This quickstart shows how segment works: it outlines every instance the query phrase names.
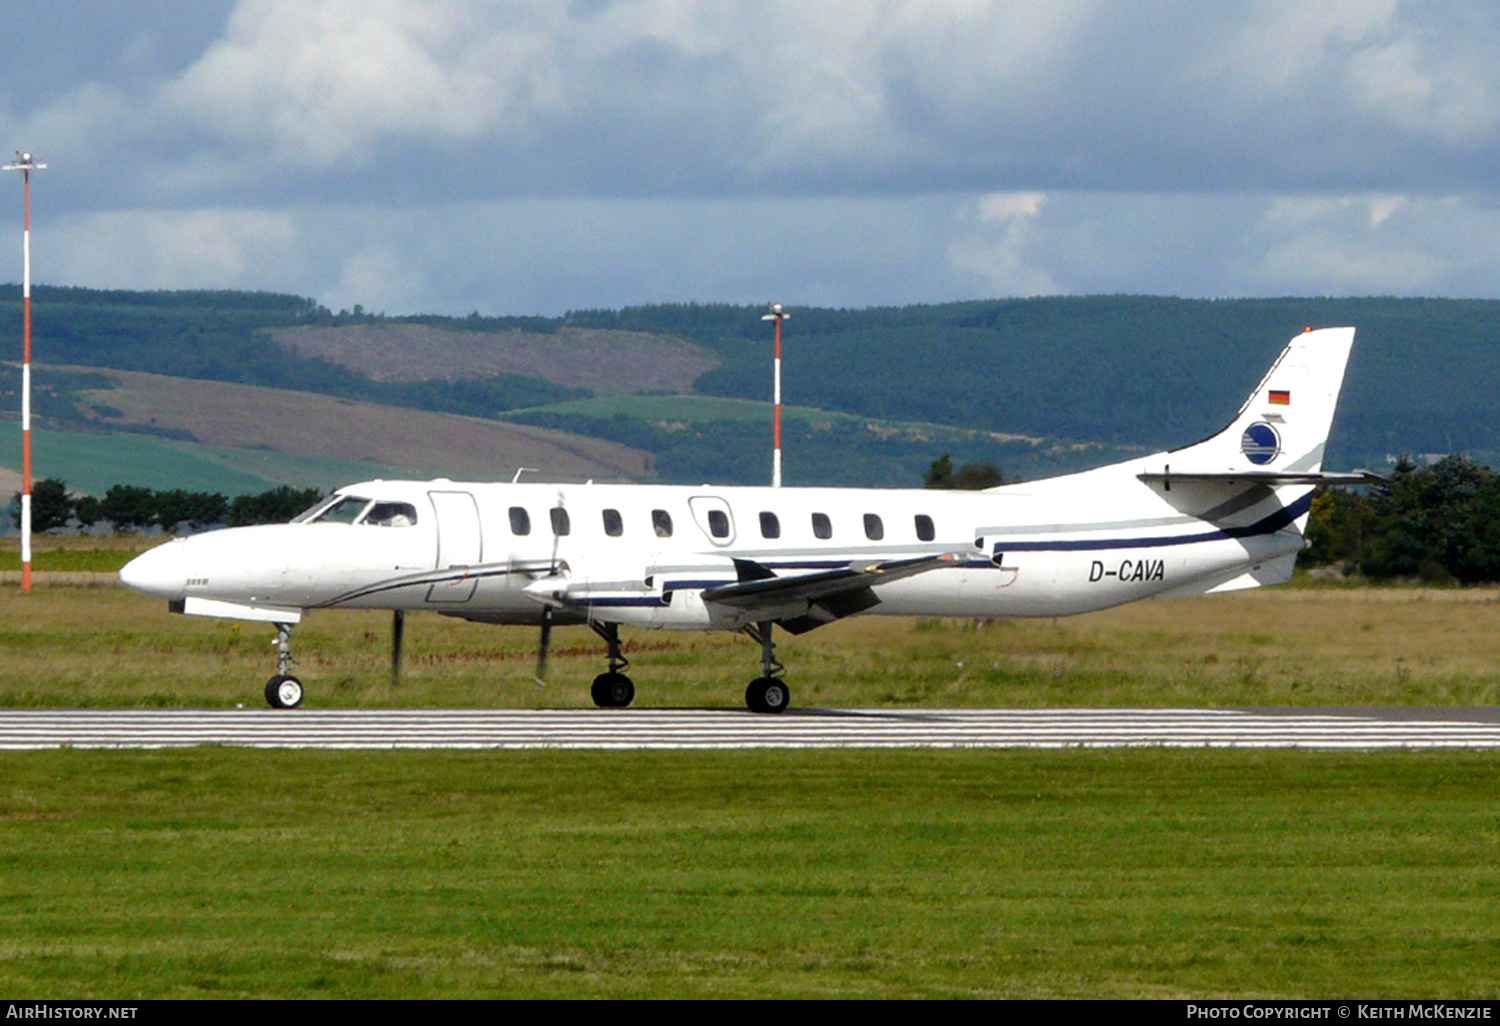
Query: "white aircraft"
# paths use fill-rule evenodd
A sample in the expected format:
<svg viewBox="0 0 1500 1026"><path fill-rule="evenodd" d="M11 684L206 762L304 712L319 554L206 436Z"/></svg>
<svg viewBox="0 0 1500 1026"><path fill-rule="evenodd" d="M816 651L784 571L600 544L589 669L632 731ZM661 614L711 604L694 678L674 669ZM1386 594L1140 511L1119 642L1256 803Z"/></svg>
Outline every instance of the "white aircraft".
<svg viewBox="0 0 1500 1026"><path fill-rule="evenodd" d="M791 700L773 644L774 627L798 634L853 614L983 617L1058 616L1096 610L1144 598L1212 593L1286 582L1301 548L1314 486L1381 480L1370 472L1323 473L1320 465L1354 335L1352 327L1308 331L1292 340L1227 428L1197 444L1081 473L974 492L876 489L375 481L349 485L287 524L215 531L173 541L134 558L120 573L126 586L167 601L174 612L268 622L278 628L278 670L264 690L272 707L295 707L303 700L303 684L291 673L290 632L310 608L394 609L396 660L404 611L429 610L478 622L540 627L538 677L543 674L553 624L589 624L606 642L608 669L593 680L592 697L599 707L627 707L635 694L620 647L619 627L744 631L761 645L761 672L745 692L750 710L780 713Z"/></svg>

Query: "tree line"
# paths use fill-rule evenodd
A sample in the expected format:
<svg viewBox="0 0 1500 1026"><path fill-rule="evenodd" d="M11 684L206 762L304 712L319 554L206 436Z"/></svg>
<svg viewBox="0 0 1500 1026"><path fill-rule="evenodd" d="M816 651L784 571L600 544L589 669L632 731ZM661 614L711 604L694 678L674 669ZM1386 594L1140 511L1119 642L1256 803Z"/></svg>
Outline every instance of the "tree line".
<svg viewBox="0 0 1500 1026"><path fill-rule="evenodd" d="M240 526L286 522L318 501L324 493L316 488L299 489L283 485L258 494L227 497L221 493L191 492L182 489L156 490L140 486L114 485L101 497L72 494L62 479L48 478L35 482L32 489L32 529L36 533L57 532L71 528L86 530L102 522L123 533L154 527L170 532L185 529L190 532L217 526ZM9 508L13 525L20 527L20 494L14 494Z"/></svg>
<svg viewBox="0 0 1500 1026"><path fill-rule="evenodd" d="M1451 455L1421 469L1409 458L1399 459L1387 483L1367 491L1324 490L1314 497L1307 534L1309 545L1303 563L1313 566L1333 566L1377 580L1413 578L1432 583L1476 583L1500 581L1500 472L1463 455Z"/></svg>
<svg viewBox="0 0 1500 1026"><path fill-rule="evenodd" d="M1307 531L1308 547L1299 563L1306 567L1334 567L1375 580L1415 579L1431 583L1479 583L1500 581L1500 472L1463 455L1452 455L1422 468L1405 456L1397 462L1387 483L1366 490L1322 489L1314 495ZM35 483L32 494L33 530L40 533L108 524L118 531L129 532L155 527L172 531L286 522L315 503L324 495L319 489L279 486L258 494L227 497L222 494L115 485L101 497L69 494L65 481L48 477ZM996 464L954 464L947 454L931 462L923 481L930 488L983 488L1004 482L1004 475ZM19 528L19 493L11 501L11 521Z"/></svg>

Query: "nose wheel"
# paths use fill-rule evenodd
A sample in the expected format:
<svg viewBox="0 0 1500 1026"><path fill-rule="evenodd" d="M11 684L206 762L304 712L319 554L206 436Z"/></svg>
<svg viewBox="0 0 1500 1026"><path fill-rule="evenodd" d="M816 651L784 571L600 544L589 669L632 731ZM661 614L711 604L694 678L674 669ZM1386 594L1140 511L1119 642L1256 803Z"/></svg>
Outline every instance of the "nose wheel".
<svg viewBox="0 0 1500 1026"><path fill-rule="evenodd" d="M290 654L290 639L292 624L278 622L276 639L278 671L266 684L265 697L272 708L282 709L297 708L301 703L305 694L302 682L289 671L295 662Z"/></svg>
<svg viewBox="0 0 1500 1026"><path fill-rule="evenodd" d="M268 681L265 690L266 699L271 707L281 709L295 708L301 704L304 696L304 687L297 677L286 674L277 674Z"/></svg>

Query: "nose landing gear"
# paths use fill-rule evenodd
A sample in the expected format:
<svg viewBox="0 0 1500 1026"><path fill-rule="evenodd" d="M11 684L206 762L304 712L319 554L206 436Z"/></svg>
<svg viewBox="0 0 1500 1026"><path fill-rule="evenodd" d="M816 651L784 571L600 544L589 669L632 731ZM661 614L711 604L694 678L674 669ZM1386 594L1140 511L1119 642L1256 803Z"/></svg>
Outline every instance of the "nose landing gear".
<svg viewBox="0 0 1500 1026"><path fill-rule="evenodd" d="M277 632L278 672L266 683L265 696L270 706L277 709L295 708L301 704L304 696L304 689L300 680L289 672L295 661L290 654L290 637L293 625L286 623L277 623Z"/></svg>

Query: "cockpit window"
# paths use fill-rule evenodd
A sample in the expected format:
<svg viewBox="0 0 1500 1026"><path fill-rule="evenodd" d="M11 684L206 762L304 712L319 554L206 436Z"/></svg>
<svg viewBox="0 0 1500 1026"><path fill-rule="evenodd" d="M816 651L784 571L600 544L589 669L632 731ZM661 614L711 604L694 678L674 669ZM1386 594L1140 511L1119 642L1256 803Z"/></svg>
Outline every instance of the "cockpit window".
<svg viewBox="0 0 1500 1026"><path fill-rule="evenodd" d="M297 523L308 522L314 519L324 508L338 500L339 496L332 495L321 498L311 506L291 519L290 523Z"/></svg>
<svg viewBox="0 0 1500 1026"><path fill-rule="evenodd" d="M310 517L308 522L354 524L371 500L367 498L348 496L342 496Z"/></svg>
<svg viewBox="0 0 1500 1026"><path fill-rule="evenodd" d="M360 522L364 524L389 527L404 527L414 525L417 521L417 513L415 507L409 503L393 502L375 502Z"/></svg>

